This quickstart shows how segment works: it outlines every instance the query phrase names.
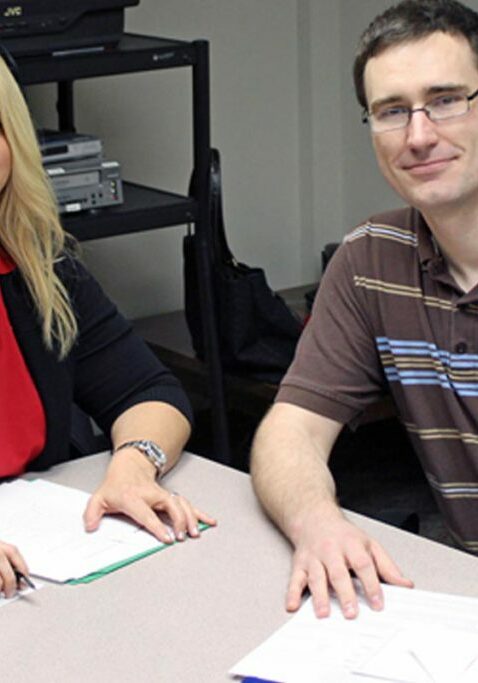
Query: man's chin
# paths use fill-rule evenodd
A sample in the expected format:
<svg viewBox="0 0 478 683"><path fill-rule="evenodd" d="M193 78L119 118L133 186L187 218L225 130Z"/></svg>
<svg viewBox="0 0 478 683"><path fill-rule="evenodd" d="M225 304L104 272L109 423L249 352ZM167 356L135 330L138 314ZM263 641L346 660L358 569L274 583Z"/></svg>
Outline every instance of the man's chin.
<svg viewBox="0 0 478 683"><path fill-rule="evenodd" d="M464 197L450 188L435 188L430 185L427 187L423 186L412 191L398 191L398 193L406 203L424 213L435 212L442 212L452 208L456 209L457 206L461 206L464 202Z"/></svg>

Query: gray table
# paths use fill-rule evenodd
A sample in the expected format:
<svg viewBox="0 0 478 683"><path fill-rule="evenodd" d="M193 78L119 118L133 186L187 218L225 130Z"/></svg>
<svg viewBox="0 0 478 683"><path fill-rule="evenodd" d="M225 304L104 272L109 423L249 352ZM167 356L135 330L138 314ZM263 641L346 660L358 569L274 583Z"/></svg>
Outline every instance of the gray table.
<svg viewBox="0 0 478 683"><path fill-rule="evenodd" d="M185 454L179 465L166 477L166 485L189 497L219 518L219 527L204 532L200 540L191 540L137 562L89 585L71 586L47 585L32 596L0 609L0 679L14 683L126 682L226 683L228 668L280 626L288 617L283 608L284 594L289 570L290 546L264 516L253 495L248 476L195 456ZM419 588L478 596L478 560L468 555L352 514L355 520L389 548L407 575L411 576ZM97 455L54 468L44 475L50 480L91 491L100 479L106 466L107 456Z"/></svg>

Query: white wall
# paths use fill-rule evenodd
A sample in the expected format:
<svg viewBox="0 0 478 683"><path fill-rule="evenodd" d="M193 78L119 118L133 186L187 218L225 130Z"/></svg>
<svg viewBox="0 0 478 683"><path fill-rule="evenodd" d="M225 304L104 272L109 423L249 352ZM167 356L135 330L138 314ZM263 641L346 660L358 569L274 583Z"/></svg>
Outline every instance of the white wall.
<svg viewBox="0 0 478 683"><path fill-rule="evenodd" d="M320 251L326 242L339 240L352 226L374 212L399 205L402 201L389 189L376 167L367 128L362 125L353 89L351 69L358 36L374 16L393 3L386 0L141 0L140 6L126 10L128 31L184 39L207 38L211 44L211 85L212 143L222 154L226 225L232 248L239 260L264 267L274 289L312 281L319 273ZM77 130L97 134L104 140L107 154L121 161L126 179L185 193L192 164L190 68L78 81L76 85ZM88 242L85 246L86 262L127 315L136 317L179 308L182 304L182 267L181 246L183 227ZM51 85L31 88L28 95L39 124L52 124L54 117L54 91ZM468 5L478 10L478 0L469 0Z"/></svg>
<svg viewBox="0 0 478 683"><path fill-rule="evenodd" d="M311 190L313 198L313 214L311 224L313 236L313 253L317 263L321 248L328 242L336 240L343 224L343 179L342 175L343 155L341 120L342 116L341 69L341 42L339 38L341 17L339 2L318 2L307 0L310 10L309 38L310 48L310 79L301 83L302 91L310 90L311 128L307 143L311 148L312 165L310 178Z"/></svg>
<svg viewBox="0 0 478 683"><path fill-rule="evenodd" d="M359 35L368 25L373 18L393 3L380 0L341 0L341 15L340 38L342 61L341 67L342 75L342 110L341 133L343 149L343 162L342 166L343 190L342 201L344 226L341 232L348 231L353 226L373 213L403 205L403 200L394 193L383 178L376 164L370 140L369 130L361 121L361 109L356 99L353 85L352 68Z"/></svg>

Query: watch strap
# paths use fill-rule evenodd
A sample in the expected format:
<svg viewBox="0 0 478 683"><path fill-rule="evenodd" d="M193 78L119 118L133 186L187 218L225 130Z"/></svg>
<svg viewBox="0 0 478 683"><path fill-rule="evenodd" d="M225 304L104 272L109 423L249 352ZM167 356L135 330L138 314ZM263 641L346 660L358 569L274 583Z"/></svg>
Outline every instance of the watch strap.
<svg viewBox="0 0 478 683"><path fill-rule="evenodd" d="M167 456L158 444L153 441L145 439L139 440L132 440L123 443L114 449L113 453L126 448L134 448L139 451L155 466L157 473L157 477L161 477L167 464Z"/></svg>

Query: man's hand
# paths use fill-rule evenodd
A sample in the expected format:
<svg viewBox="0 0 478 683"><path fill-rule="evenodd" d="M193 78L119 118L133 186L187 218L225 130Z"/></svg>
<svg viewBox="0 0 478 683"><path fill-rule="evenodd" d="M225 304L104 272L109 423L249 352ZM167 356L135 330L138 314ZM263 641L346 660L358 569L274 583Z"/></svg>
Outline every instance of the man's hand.
<svg viewBox="0 0 478 683"><path fill-rule="evenodd" d="M372 539L345 518L339 508L334 505L326 511L307 514L297 529L294 555L286 602L286 607L290 612L299 609L302 594L308 586L311 593L315 612L319 618L328 616L330 612L329 590L334 589L345 617L351 619L358 615L358 602L350 572L353 572L362 585L366 597L371 608L380 611L383 607L383 595L380 584L380 578L387 583L412 588L414 583L403 576L398 568L379 543Z"/></svg>
<svg viewBox="0 0 478 683"><path fill-rule="evenodd" d="M16 592L18 588L18 583L15 574L15 570L19 571L27 577L29 573L28 568L22 556L15 546L7 543L0 542L0 591L3 592L6 598L12 597Z"/></svg>
<svg viewBox="0 0 478 683"><path fill-rule="evenodd" d="M158 485L155 480L155 468L144 456L133 449L125 449L113 455L104 481L90 499L84 514L85 529L92 532L97 529L104 514L121 513L129 517L152 534L162 542L167 543L184 540L187 534L192 537L199 537L198 521L213 525L217 524L214 519L196 508L185 498ZM158 516L159 512L166 514L170 519L174 534L170 534L166 526Z"/></svg>

